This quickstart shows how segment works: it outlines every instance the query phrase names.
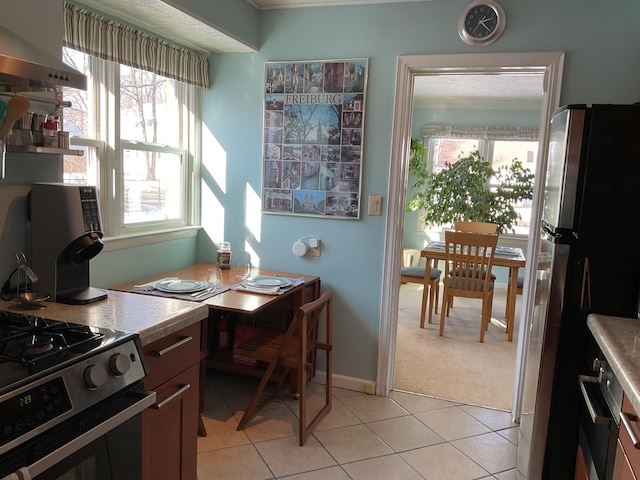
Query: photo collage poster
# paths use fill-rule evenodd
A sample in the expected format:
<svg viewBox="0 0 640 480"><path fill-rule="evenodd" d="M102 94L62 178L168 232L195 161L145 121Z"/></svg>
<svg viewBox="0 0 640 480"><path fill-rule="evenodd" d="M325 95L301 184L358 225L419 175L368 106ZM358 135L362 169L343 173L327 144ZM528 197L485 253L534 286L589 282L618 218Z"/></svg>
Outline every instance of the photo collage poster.
<svg viewBox="0 0 640 480"><path fill-rule="evenodd" d="M364 128L365 95L368 69L368 59L288 62L269 62L265 64L265 83L262 212L277 214L315 216L333 218L358 219L360 214L362 151Z"/></svg>

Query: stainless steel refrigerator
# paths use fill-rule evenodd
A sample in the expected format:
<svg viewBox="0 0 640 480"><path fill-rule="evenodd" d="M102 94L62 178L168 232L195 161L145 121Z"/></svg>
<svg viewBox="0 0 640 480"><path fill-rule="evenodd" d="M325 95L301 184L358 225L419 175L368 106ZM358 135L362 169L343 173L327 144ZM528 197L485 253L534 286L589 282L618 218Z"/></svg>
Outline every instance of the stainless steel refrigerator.
<svg viewBox="0 0 640 480"><path fill-rule="evenodd" d="M517 479L573 479L580 418L580 398L578 376L587 366L587 346L590 340L586 322L587 314L594 313L636 318L640 279L640 121L640 105L563 106L552 116L535 290L534 306L525 326L531 334L526 359L517 464Z"/></svg>

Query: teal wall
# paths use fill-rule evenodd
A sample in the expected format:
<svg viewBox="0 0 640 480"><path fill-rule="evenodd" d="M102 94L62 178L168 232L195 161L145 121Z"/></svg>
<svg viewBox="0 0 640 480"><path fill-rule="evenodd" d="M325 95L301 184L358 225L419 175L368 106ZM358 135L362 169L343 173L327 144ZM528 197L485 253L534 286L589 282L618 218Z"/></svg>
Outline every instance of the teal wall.
<svg viewBox="0 0 640 480"><path fill-rule="evenodd" d="M262 111L264 63L270 61L359 58L369 57L369 73L366 103L362 196L381 194L387 204L397 56L407 54L424 54L537 51L566 51L566 60L562 99L563 103L602 102L633 102L640 98L640 61L629 61L628 53L640 45L640 31L635 24L640 15L640 5L631 1L616 1L605 10L578 0L559 2L549 0L537 2L535 9L515 0L502 0L508 19L507 31L498 42L481 50L461 43L456 31L457 19L468 0L453 0L446 2L423 2L385 5L287 9L261 12L261 49L255 54L211 56L212 88L204 95L204 124L224 153L217 158L226 167L226 188L221 201L224 206L224 237L237 246L247 244L264 267L321 275L324 288L335 289L335 371L340 374L375 380L376 372L386 218L363 216L356 221L260 215L258 201L262 175ZM323 257L297 259L290 253L291 243L306 234L318 235L323 241ZM594 36L586 25L592 23L595 14L599 24L616 25L616 36ZM208 250L197 253L204 258L210 255ZM213 190L219 189L216 184L206 184ZM208 205L203 203L203 213L207 213Z"/></svg>
<svg viewBox="0 0 640 480"><path fill-rule="evenodd" d="M92 284L107 286L199 260L213 260L217 241L231 240L234 252L247 249L263 267L321 275L323 287L335 290L335 373L372 380L376 375L386 215L397 59L398 55L509 52L562 51L566 53L561 103L630 103L640 100L640 62L638 58L640 3L634 0L610 0L604 9L601 4L579 0L539 0L532 9L529 2L501 0L509 22L501 40L483 49L466 46L458 37L456 29L458 16L469 0L455 0L382 5L257 11L240 0L177 0L173 2L259 47L258 53L210 55L212 87L203 96L204 129L203 228L198 239L175 241L148 247L102 253L92 261ZM262 174L262 114L264 62L273 61L362 58L369 58L362 181L362 196L383 195L383 215L368 217L364 211L359 221L260 215L260 189ZM322 257L296 259L291 252L292 243L305 235L317 235L323 242ZM32 38L48 38L49 33L58 34L60 27L30 30L28 11L39 9L39 0L25 0L14 7L24 10L24 32ZM13 228L0 216L1 238ZM614 28L615 35L604 35L604 28Z"/></svg>

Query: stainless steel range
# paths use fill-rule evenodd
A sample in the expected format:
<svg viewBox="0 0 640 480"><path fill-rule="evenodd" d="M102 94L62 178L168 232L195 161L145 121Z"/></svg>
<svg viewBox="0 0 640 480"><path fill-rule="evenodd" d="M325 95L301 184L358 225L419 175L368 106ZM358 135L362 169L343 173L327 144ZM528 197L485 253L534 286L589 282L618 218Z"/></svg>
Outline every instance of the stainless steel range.
<svg viewBox="0 0 640 480"><path fill-rule="evenodd" d="M141 411L155 402L155 393L144 392L141 379L147 374L138 335L85 326L12 312L0 311L0 479L48 479L67 478L82 479L141 478Z"/></svg>
<svg viewBox="0 0 640 480"><path fill-rule="evenodd" d="M582 395L581 419L579 431L579 444L577 468L582 467L582 471L588 473L589 478L595 480L608 480L612 479L615 454L620 422L623 390L621 385L602 351L598 349L597 354L593 357L589 374L579 376L579 384Z"/></svg>

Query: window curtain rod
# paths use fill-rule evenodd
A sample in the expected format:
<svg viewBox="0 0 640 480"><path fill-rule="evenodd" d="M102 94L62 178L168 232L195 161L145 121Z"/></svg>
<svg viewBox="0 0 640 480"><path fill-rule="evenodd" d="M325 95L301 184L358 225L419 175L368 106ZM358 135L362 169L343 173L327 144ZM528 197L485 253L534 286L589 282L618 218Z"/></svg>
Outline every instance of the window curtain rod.
<svg viewBox="0 0 640 480"><path fill-rule="evenodd" d="M183 47L172 44L153 36L76 6L64 1L64 45L102 59L153 72L157 74L206 89L209 88L208 59Z"/></svg>
<svg viewBox="0 0 640 480"><path fill-rule="evenodd" d="M539 129L531 127L485 126L462 126L440 125L424 125L422 129L423 136L429 138L455 138L459 139L472 138L477 138L489 140L512 140L537 141L539 137Z"/></svg>

